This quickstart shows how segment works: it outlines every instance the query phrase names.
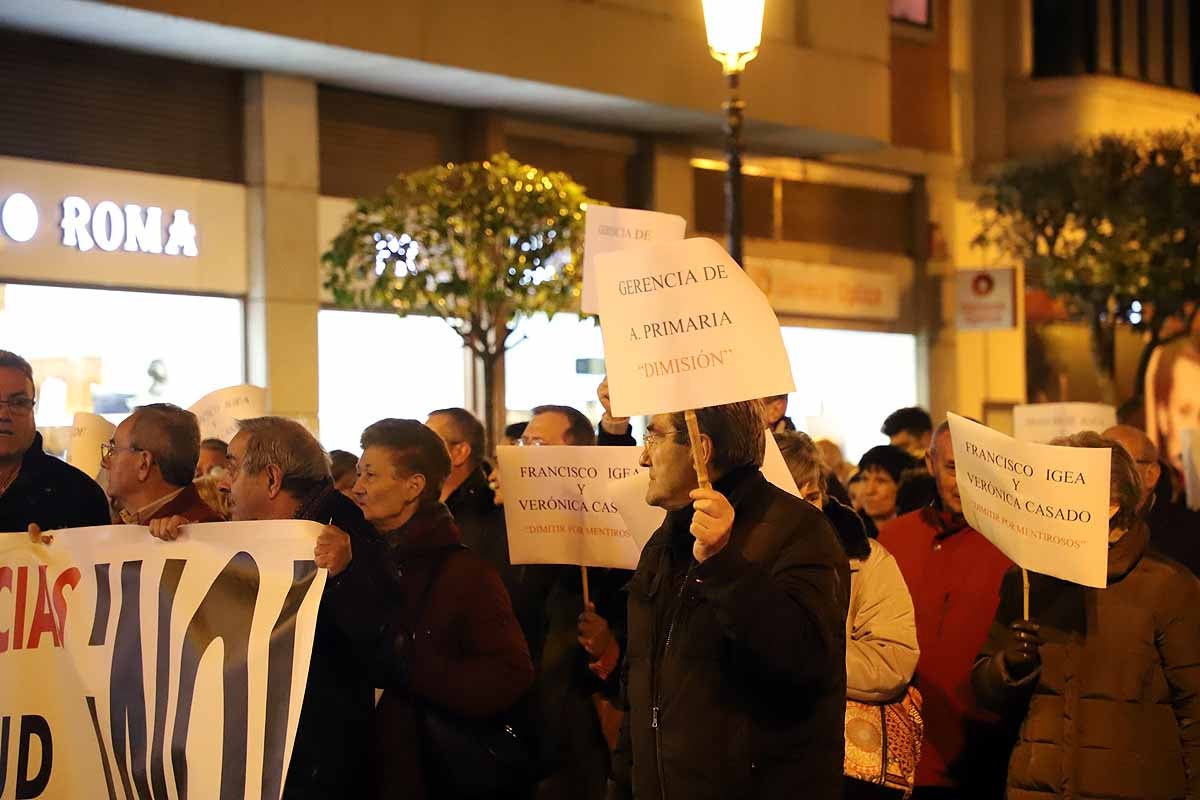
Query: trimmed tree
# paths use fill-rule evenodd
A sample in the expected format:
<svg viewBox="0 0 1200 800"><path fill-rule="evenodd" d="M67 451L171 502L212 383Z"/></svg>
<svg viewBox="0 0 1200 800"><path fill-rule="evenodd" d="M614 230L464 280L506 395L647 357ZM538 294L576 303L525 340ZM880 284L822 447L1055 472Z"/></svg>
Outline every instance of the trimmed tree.
<svg viewBox="0 0 1200 800"><path fill-rule="evenodd" d="M440 166L400 176L378 198L360 199L323 258L326 272L325 284L341 308L391 309L401 316L415 313L442 317L461 337L474 359L484 390L484 420L490 448L494 446L505 425L504 352L515 343L509 337L521 317L543 312L549 315L576 308L581 287L584 214L590 201L583 188L562 172L546 172L501 153L485 161Z"/></svg>
<svg viewBox="0 0 1200 800"><path fill-rule="evenodd" d="M1184 129L1157 131L1138 135L1112 134L1100 136L1080 146L1056 150L1042 159L1011 165L987 181L979 203L983 226L973 245L992 248L1025 264L1030 282L1065 300L1072 317L1089 323L1095 362L1113 401L1116 327L1128 324L1144 333L1146 343L1138 368L1136 387L1139 394L1150 351L1167 337L1192 326L1200 301L1200 133L1193 123Z"/></svg>

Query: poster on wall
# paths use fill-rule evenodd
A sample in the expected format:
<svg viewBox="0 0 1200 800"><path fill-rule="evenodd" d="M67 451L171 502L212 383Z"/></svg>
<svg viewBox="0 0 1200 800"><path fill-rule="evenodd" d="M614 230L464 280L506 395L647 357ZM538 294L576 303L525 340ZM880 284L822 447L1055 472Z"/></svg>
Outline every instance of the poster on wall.
<svg viewBox="0 0 1200 800"><path fill-rule="evenodd" d="M132 797L277 800L281 795L304 695L318 609L327 573L313 564L313 545L323 526L313 522L285 521L188 525L179 541L160 542L141 526L109 526L56 531L52 544L32 544L25 533L0 533L0 584L11 592L6 628L0 638L0 706L6 743L11 742L12 796L55 798Z"/></svg>
<svg viewBox="0 0 1200 800"><path fill-rule="evenodd" d="M1016 284L1015 269L999 269L960 270L955 273L956 291L955 327L959 330L980 330L1013 329L1016 325Z"/></svg>
<svg viewBox="0 0 1200 800"><path fill-rule="evenodd" d="M1062 447L1019 441L956 414L948 414L959 490L965 519L1020 567L1084 585L1103 588L1107 583L1109 500L1111 457L1109 449Z"/></svg>

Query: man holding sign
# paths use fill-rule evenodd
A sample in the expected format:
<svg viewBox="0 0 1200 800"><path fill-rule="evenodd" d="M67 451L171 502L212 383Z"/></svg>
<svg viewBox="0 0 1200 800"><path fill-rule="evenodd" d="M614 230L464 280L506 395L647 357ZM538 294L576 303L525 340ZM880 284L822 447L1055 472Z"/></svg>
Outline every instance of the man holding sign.
<svg viewBox="0 0 1200 800"><path fill-rule="evenodd" d="M1054 796L1149 800L1200 797L1200 598L1200 584L1186 568L1146 549L1150 533L1141 515L1141 486L1135 462L1121 446L1090 431L1052 442L1076 448L1110 448L1111 458L1107 515L1108 540L1106 588L1093 588L1042 574L1031 574L1027 601L1023 602L1021 574L1014 569L1006 576L996 617L974 670L974 687L981 702L998 711L1027 709L1008 773L1008 797Z"/></svg>
<svg viewBox="0 0 1200 800"><path fill-rule="evenodd" d="M640 798L841 798L844 743L845 657L844 629L849 589L848 561L832 530L816 507L769 484L760 471L765 446L760 403L754 400L696 410L701 436L691 441L683 412L651 417L641 463L650 473L646 502L669 510L665 522L647 543L628 591L628 646L625 687L629 706L614 764L613 796ZM713 482L712 488L700 489L692 454L693 445Z"/></svg>

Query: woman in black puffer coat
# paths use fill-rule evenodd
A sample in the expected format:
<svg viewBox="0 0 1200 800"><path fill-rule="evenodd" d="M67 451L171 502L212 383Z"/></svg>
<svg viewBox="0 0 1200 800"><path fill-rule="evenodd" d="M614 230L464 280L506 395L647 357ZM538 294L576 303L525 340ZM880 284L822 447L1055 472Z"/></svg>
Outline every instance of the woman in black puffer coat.
<svg viewBox="0 0 1200 800"><path fill-rule="evenodd" d="M1166 800L1170 798L1200 798L1200 584L1188 569L1147 549L1149 530L1136 513L1141 490L1134 462L1120 446L1093 433L1080 433L1054 444L1112 448L1111 502L1119 508L1111 519L1107 589L1094 589L1038 574L1030 574L1030 623L1022 620L1021 575L1016 568L1007 574L992 632L975 666L973 684L981 703L995 710L1023 715L1019 739L1009 762L1007 797L1011 800L1042 800L1053 797L1116 800Z"/></svg>

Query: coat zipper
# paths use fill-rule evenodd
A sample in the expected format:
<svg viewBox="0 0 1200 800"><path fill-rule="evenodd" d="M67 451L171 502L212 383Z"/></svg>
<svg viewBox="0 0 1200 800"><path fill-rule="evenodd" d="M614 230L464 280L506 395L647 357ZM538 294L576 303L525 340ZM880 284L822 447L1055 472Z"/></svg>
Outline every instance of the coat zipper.
<svg viewBox="0 0 1200 800"><path fill-rule="evenodd" d="M660 800L667 800L666 784L661 749L661 730L659 724L659 718L661 707L661 690L659 670L654 670L652 690L653 700L651 726L654 731L657 767L660 789ZM672 639L674 628L683 604L683 596L695 565L694 560L689 566L679 589L672 614L662 655L662 662L666 661Z"/></svg>

